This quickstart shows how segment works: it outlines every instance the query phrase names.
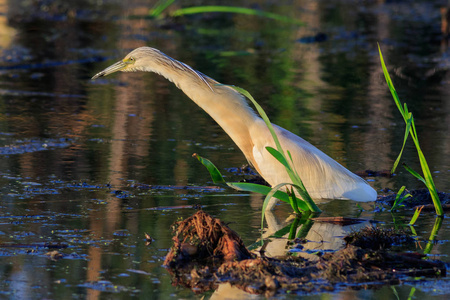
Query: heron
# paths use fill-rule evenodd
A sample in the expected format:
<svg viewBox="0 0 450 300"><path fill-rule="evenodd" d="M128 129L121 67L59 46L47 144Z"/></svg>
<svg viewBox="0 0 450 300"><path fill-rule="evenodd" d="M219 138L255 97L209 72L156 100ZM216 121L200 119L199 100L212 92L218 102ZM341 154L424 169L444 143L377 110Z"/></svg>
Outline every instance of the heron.
<svg viewBox="0 0 450 300"><path fill-rule="evenodd" d="M132 51L121 60L93 76L94 79L119 71L126 72L133 72L140 71L157 73L172 82L203 110L212 117L234 142L243 153L249 163L272 187L282 183L292 183L283 165L279 162L267 151L266 147L275 147L273 138L266 124L248 104L244 96L228 85L224 85L196 70L186 64L171 57L157 49L149 47L139 47ZM378 193L362 178L351 172L329 156L302 138L279 126L273 124L276 133L283 149L290 152L293 160L293 165L299 174L307 191L315 201L322 201L332 199L344 199L362 202L375 201ZM266 209L273 209L278 201L271 201Z"/></svg>

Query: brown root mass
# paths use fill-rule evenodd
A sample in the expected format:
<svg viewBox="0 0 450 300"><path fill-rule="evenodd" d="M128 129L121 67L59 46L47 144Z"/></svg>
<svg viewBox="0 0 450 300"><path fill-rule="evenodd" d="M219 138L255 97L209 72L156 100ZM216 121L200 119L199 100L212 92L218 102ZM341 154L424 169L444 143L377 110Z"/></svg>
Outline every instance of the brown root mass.
<svg viewBox="0 0 450 300"><path fill-rule="evenodd" d="M221 260L230 261L251 258L252 254L248 251L238 235L221 221L212 217L203 211L198 211L196 214L186 219L175 224L175 235L173 238L174 244L164 262L164 265L170 267L178 266L197 259Z"/></svg>
<svg viewBox="0 0 450 300"><path fill-rule="evenodd" d="M348 244L346 248L332 253L327 253L320 257L319 261L310 261L300 257L292 256L282 259L263 257L255 258L244 246L238 235L219 220L213 218L204 212L200 211L187 219L176 223L175 228L174 245L167 256L164 264L173 276L173 284L187 286L197 293L217 288L219 284L227 282L247 292L269 296L282 292L313 293L334 290L336 285L346 285L356 288L366 288L372 285L378 286L382 283L395 284L410 276L445 276L445 264L439 261L423 260L421 255L389 253L385 250L389 243L406 243L414 240L403 233L369 227L346 238ZM357 246L351 243L357 243L363 247ZM378 237L381 241L375 242Z"/></svg>

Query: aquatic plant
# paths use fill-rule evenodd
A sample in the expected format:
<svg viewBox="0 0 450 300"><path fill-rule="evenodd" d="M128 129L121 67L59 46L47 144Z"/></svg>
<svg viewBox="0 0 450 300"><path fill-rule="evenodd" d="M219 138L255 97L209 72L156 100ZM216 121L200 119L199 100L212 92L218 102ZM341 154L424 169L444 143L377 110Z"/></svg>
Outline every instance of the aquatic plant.
<svg viewBox="0 0 450 300"><path fill-rule="evenodd" d="M194 152L193 157L197 158L208 170L212 179L215 184L225 184L235 189L250 192L254 192L266 195L263 204L261 224L261 228L263 228L263 224L265 212L265 209L271 198L275 197L276 198L291 205L292 208L295 213L300 214L303 212L321 212L319 208L312 202L316 208L313 211L309 208L305 201L296 197L294 191L285 192L280 189L285 185L294 185L289 183L280 184L272 188L268 186L259 184L244 182L227 182L214 164L209 160L195 153Z"/></svg>
<svg viewBox="0 0 450 300"><path fill-rule="evenodd" d="M437 243L436 240L437 235L441 227L443 222L443 218L437 217L436 217L434 226L433 227L428 240L426 246L424 250L424 254L430 254L434 245Z"/></svg>
<svg viewBox="0 0 450 300"><path fill-rule="evenodd" d="M222 6L212 5L210 6L194 6L183 8L178 9L174 11L169 15L172 17L176 17L193 14L208 13L229 13L250 15L268 18L284 22L292 23L303 26L306 24L298 20L274 13L262 11L262 10L233 6ZM149 12L149 16L153 18L157 18L161 16L163 12L171 5L176 1L174 0L159 0L156 4Z"/></svg>
<svg viewBox="0 0 450 300"><path fill-rule="evenodd" d="M404 202L407 198L412 197L410 193L408 193L403 195L403 193L406 187L404 186L402 186L399 190L396 195L395 200L390 210L391 212L399 208L405 206L401 203Z"/></svg>
<svg viewBox="0 0 450 300"><path fill-rule="evenodd" d="M284 151L279 141L271 122L263 109L250 94L249 92L241 88L233 86L234 89L246 97L251 101L269 129L276 146L276 149L270 147L266 147L267 151L279 161L285 168L292 182L293 183L281 183L274 187L271 192L267 195L263 205L263 211L264 211L271 197L280 189L288 185L296 189L296 190L308 208L308 211L315 212L320 212L320 210L313 201L306 189L297 171L294 167L292 157L289 151ZM291 188L290 196L289 198L293 209L297 212L296 205L301 202L296 200L295 194ZM287 158L288 155L289 161Z"/></svg>
<svg viewBox="0 0 450 300"><path fill-rule="evenodd" d="M419 180L425 184L430 193L437 215L442 216L444 215L442 206L428 165L420 146L414 121L413 114L409 112L406 103L401 103L398 96L392 81L387 70L382 54L380 46L378 45L380 60L385 78L396 105L402 116L406 124L406 127L402 147L390 173L394 173L399 163L409 134L413 140L415 147L417 151L423 175L423 176L418 173L405 164L403 164L406 170Z"/></svg>
<svg viewBox="0 0 450 300"><path fill-rule="evenodd" d="M418 218L424 206L419 206L421 207L417 207L412 218L411 219L408 225L412 226L413 225L414 225Z"/></svg>
<svg viewBox="0 0 450 300"><path fill-rule="evenodd" d="M252 183L238 182L226 182L220 172L212 162L196 154L193 154L209 171L214 183L226 184L231 187L242 190L260 193L266 195L263 204L261 226L262 228L265 213L267 205L273 197L290 204L294 212L298 214L309 211L317 213L321 211L313 201L305 187L299 175L293 165L292 157L289 151L284 151L280 143L272 125L267 115L260 105L256 101L249 92L244 89L234 86L229 86L231 87L246 97L251 101L266 124L271 134L277 149L270 147L266 147L267 151L279 161L284 167L290 178L293 183L281 183L271 188L267 186ZM295 191L300 195L301 199L297 198Z"/></svg>

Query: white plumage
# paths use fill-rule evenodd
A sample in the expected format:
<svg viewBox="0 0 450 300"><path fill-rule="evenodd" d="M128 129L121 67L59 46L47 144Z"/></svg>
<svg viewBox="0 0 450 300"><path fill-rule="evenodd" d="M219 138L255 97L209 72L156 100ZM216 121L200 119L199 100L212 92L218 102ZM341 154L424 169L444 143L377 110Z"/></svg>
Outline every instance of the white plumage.
<svg viewBox="0 0 450 300"><path fill-rule="evenodd" d="M95 75L93 79L119 71L131 72L136 71L145 71L158 73L171 81L204 110L219 124L236 144L244 154L249 162L267 182L273 186L291 181L284 167L266 150L267 145L275 148L273 139L264 121L250 108L242 95L230 87L222 85L201 73L153 48L147 47L142 47L134 50L122 60ZM274 125L277 135L284 150L289 150L293 158L294 165L311 197L316 200L325 199L346 199L358 201L376 201L377 192L364 180L348 170L324 153L303 139L281 127ZM273 208L275 202L271 202L267 208Z"/></svg>

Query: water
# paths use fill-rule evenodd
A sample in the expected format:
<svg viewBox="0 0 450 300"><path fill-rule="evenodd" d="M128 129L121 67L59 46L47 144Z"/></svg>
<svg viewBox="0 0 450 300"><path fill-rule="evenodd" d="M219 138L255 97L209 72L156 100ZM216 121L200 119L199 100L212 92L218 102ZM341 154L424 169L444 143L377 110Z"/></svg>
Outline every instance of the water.
<svg viewBox="0 0 450 300"><path fill-rule="evenodd" d="M398 93L414 114L422 148L428 160L439 190L449 192L449 57L448 42L441 34L440 1L397 1L393 3L362 3L358 1L298 1L285 6L269 1L242 1L234 5L254 7L300 19L309 24L305 27L250 16L226 14L192 15L176 19L166 18L155 20L142 18L154 4L143 1L85 1L0 1L0 186L2 193L0 220L0 294L7 298L169 298L198 298L190 290L172 286L170 276L161 264L171 244L171 224L194 213L192 205L201 204L207 212L227 222L249 246L258 238L262 197L213 187L207 172L191 155L196 152L211 160L233 181L243 177L223 170L246 164L245 158L218 125L170 82L154 74L122 73L91 81L93 75L123 57L129 50L146 45L154 47L223 83L238 85L248 90L263 106L273 121L308 140L353 171L390 169L401 147L405 126L386 87L379 63L376 42L380 44ZM397 191L403 184L412 189L422 187L421 183L400 168L396 177L390 178L367 178L374 188ZM429 280L417 286L416 297L434 299L448 297L448 280L438 281ZM355 202L334 201L321 206L325 215L360 216ZM365 291L341 290L334 297L346 297L396 299L390 287ZM449 222L445 218L432 254L447 262ZM423 214L415 227L419 236L427 240L435 220L432 214ZM394 221L390 214L373 212L373 204L368 203L360 217L384 221L387 227ZM403 159L415 169L419 169L413 146L408 143ZM289 215L289 207L279 206L275 213L276 219L283 220ZM48 258L49 244L64 255L62 260ZM409 295L411 285L396 286L399 295ZM178 1L172 9L193 5L192 1ZM411 212L395 215L396 220L409 220ZM145 232L155 240L146 246Z"/></svg>

